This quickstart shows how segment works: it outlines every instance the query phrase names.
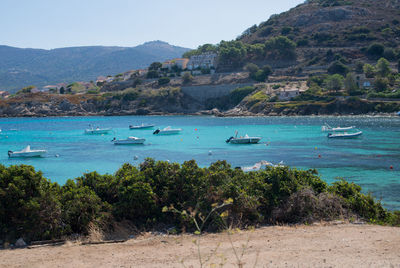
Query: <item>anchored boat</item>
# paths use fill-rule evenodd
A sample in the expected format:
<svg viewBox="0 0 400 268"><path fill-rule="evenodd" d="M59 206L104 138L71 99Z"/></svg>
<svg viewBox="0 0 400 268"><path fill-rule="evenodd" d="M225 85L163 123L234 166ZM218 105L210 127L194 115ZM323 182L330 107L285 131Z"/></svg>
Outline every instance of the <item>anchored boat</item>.
<svg viewBox="0 0 400 268"><path fill-rule="evenodd" d="M336 127L334 128L330 126L327 124L326 124L320 128L324 132L331 131L335 132L336 131L345 131L350 130L355 128L355 126L343 127Z"/></svg>
<svg viewBox="0 0 400 268"><path fill-rule="evenodd" d="M139 144L143 144L145 140L144 138L140 138L131 136L126 139L120 139L118 141L115 137L112 141L113 141L115 145L122 145Z"/></svg>
<svg viewBox="0 0 400 268"><path fill-rule="evenodd" d="M329 138L354 138L358 137L362 135L362 131L357 131L359 132L349 133L346 132L342 133L330 133L326 136Z"/></svg>
<svg viewBox="0 0 400 268"><path fill-rule="evenodd" d="M109 128L101 128L97 127L97 128L92 127L90 128L85 130L85 134L107 134L113 129Z"/></svg>
<svg viewBox="0 0 400 268"><path fill-rule="evenodd" d="M35 157L41 157L48 152L45 150L33 150L29 147L31 146L29 145L20 151L8 151L8 154L9 158L17 158L22 157L20 158Z"/></svg>
<svg viewBox="0 0 400 268"><path fill-rule="evenodd" d="M183 130L179 128L174 129L169 126L165 128L160 130L160 129L155 130L153 133L153 134L164 135L178 134Z"/></svg>
<svg viewBox="0 0 400 268"><path fill-rule="evenodd" d="M152 124L143 124L143 123L140 125L129 125L129 129L150 129L154 127L156 125Z"/></svg>
<svg viewBox="0 0 400 268"><path fill-rule="evenodd" d="M262 138L263 137L251 137L246 134L247 135L243 136L237 137L238 133L238 131L235 131L235 137L233 137L233 136L226 140L226 143L237 144L255 144L259 142Z"/></svg>

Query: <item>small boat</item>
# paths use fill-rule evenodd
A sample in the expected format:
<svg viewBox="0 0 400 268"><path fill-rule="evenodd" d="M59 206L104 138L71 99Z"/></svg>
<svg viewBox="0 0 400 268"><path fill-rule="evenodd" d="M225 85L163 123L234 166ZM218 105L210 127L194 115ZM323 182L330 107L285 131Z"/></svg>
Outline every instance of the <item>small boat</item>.
<svg viewBox="0 0 400 268"><path fill-rule="evenodd" d="M264 167L268 167L266 166L273 167L282 167L283 165L283 161L282 161L278 164L277 165L267 161L263 160L260 160L262 161L256 163L252 166L242 167L241 168L244 172L255 171L257 171Z"/></svg>
<svg viewBox="0 0 400 268"><path fill-rule="evenodd" d="M354 138L359 136L362 135L362 131L357 131L359 132L349 133L346 132L342 133L330 133L326 136L329 138Z"/></svg>
<svg viewBox="0 0 400 268"><path fill-rule="evenodd" d="M165 128L160 130L160 129L155 130L153 133L153 134L164 135L178 134L183 130L179 128L175 129L174 129L169 126Z"/></svg>
<svg viewBox="0 0 400 268"><path fill-rule="evenodd" d="M140 138L131 136L126 139L121 139L117 140L115 137L112 141L113 141L115 145L121 145L138 144L143 144L145 140L144 138Z"/></svg>
<svg viewBox="0 0 400 268"><path fill-rule="evenodd" d="M246 134L245 136L237 137L238 131L235 131L235 137L233 137L233 136L226 140L226 143L237 144L255 144L259 142L262 138L263 137L251 137Z"/></svg>
<svg viewBox="0 0 400 268"><path fill-rule="evenodd" d="M140 125L129 125L129 129L149 129L154 127L156 125L152 124L143 124L143 123Z"/></svg>
<svg viewBox="0 0 400 268"><path fill-rule="evenodd" d="M335 132L336 131L345 131L350 130L355 128L355 126L343 127L339 127L333 128L327 124L326 124L320 128L324 132L331 131Z"/></svg>
<svg viewBox="0 0 400 268"><path fill-rule="evenodd" d="M29 144L27 147L20 151L8 151L8 154L9 158L15 158L22 157L20 158L35 157L41 157L48 152L45 150L33 150L29 147L31 146Z"/></svg>
<svg viewBox="0 0 400 268"><path fill-rule="evenodd" d="M92 127L90 128L85 130L85 134L107 134L113 129L109 128L101 128L97 127L97 128Z"/></svg>

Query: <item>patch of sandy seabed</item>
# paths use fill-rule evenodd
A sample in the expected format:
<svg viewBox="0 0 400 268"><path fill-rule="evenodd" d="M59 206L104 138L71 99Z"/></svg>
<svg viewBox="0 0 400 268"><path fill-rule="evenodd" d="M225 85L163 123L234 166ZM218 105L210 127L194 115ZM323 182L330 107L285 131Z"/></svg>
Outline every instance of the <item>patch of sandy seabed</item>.
<svg viewBox="0 0 400 268"><path fill-rule="evenodd" d="M156 267L200 267L198 251L199 248L205 267L237 267L239 257L244 267L400 267L400 228L369 225L339 224L320 224L309 226L279 226L265 227L250 231L241 231L232 233L208 234L199 237L192 235L182 235L174 236L145 234L122 243L93 245L81 245L77 243L69 243L61 246L41 247L29 249L0 250L0 267ZM196 239L200 239L200 246L196 246ZM245 250L241 258L243 246Z"/></svg>

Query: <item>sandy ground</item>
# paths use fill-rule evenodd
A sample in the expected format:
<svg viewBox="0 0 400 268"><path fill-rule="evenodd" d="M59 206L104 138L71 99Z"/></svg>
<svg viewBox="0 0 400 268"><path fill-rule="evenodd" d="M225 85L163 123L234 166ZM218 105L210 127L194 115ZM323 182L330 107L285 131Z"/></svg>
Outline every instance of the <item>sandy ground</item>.
<svg viewBox="0 0 400 268"><path fill-rule="evenodd" d="M240 258L243 246L248 241L242 260L243 267L400 267L400 228L387 227L368 225L353 225L349 224L335 225L327 225L289 227L285 226L264 227L253 231L241 231L230 235L226 233L204 235L200 237L200 247L196 246L196 237L191 235L169 236L146 234L123 243L95 245L80 245L76 243L70 243L60 246L54 246L28 249L0 250L0 267L7 267L175 267L200 267L198 249L199 247L203 262L207 261L203 267L233 267L237 267L237 261L232 245ZM218 247L214 254L209 253Z"/></svg>

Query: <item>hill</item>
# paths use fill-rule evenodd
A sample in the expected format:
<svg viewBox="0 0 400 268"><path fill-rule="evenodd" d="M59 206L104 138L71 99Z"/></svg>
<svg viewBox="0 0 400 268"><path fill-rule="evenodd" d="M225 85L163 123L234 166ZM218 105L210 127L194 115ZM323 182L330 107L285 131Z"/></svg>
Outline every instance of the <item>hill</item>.
<svg viewBox="0 0 400 268"><path fill-rule="evenodd" d="M145 68L151 63L155 61L162 61L167 59L179 57L190 49L171 45L165 42L159 41L151 41L135 47L110 47L98 46L76 47L61 48L49 50L39 49L24 49L0 45L0 89L4 89L14 91L28 85L44 86L52 83L95 80L97 76L104 75L113 75L127 70Z"/></svg>
<svg viewBox="0 0 400 268"><path fill-rule="evenodd" d="M242 33L235 41L223 41L216 45L207 44L187 53L186 56L212 50L219 52L220 71L241 69L247 62L252 62L258 65L268 64L275 68L297 68L297 74L311 66L321 66L326 70L328 65L335 61L340 60L346 64L355 64L357 60L368 61L375 60L383 56L390 61L396 61L400 56L400 2L396 0L385 0L379 1L369 0L349 1L339 0L309 0L286 12L276 15L272 15L268 20L252 26Z"/></svg>

